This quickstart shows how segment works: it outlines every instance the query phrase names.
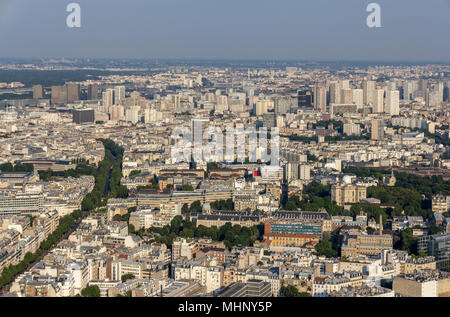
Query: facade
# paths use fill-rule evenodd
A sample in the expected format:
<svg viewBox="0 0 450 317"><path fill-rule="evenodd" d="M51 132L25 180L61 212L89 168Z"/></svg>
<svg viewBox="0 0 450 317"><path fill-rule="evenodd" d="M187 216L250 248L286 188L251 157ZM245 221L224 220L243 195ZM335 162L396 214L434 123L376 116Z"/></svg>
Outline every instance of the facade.
<svg viewBox="0 0 450 317"><path fill-rule="evenodd" d="M386 91L386 97L385 112L393 116L398 116L399 114L399 99L400 99L398 90L390 90Z"/></svg>
<svg viewBox="0 0 450 317"><path fill-rule="evenodd" d="M130 274L134 276L136 278L142 278L143 271L143 267L141 263L132 261L122 260L124 259L120 259L112 262L112 279L115 280L121 280L122 276L125 275Z"/></svg>
<svg viewBox="0 0 450 317"><path fill-rule="evenodd" d="M80 85L76 83L69 83L66 85L67 89L67 100L69 103L72 102L80 100Z"/></svg>
<svg viewBox="0 0 450 317"><path fill-rule="evenodd" d="M52 104L67 104L68 102L68 95L67 86L52 86L51 91L51 100Z"/></svg>
<svg viewBox="0 0 450 317"><path fill-rule="evenodd" d="M0 215L15 214L32 214L41 213L43 209L43 205L44 199L43 195L39 194L18 193L14 194L0 195Z"/></svg>
<svg viewBox="0 0 450 317"><path fill-rule="evenodd" d="M395 277L393 283L393 289L396 295L404 297L450 297L450 278L449 273L435 270L426 270L424 271L420 271L410 274L402 274Z"/></svg>
<svg viewBox="0 0 450 317"><path fill-rule="evenodd" d="M241 281L235 282L225 288L218 293L215 297L252 297L256 298L263 297L271 297L271 287L270 283L255 279L250 279L245 283Z"/></svg>
<svg viewBox="0 0 450 317"><path fill-rule="evenodd" d="M438 268L446 268L450 267L450 233L444 234L437 234L429 236L425 236L418 238L418 251L426 254L430 256L434 256L436 260L436 264Z"/></svg>
<svg viewBox="0 0 450 317"><path fill-rule="evenodd" d="M391 235L369 235L361 233L357 233L351 234L347 232L341 249L341 256L348 256L371 255L381 255L382 250L389 250L393 248L393 239Z"/></svg>
<svg viewBox="0 0 450 317"><path fill-rule="evenodd" d="M34 86L33 87L33 99L43 99L44 97L44 89L42 85L36 85Z"/></svg>
<svg viewBox="0 0 450 317"><path fill-rule="evenodd" d="M450 206L450 196L437 195L432 197L432 211L435 213L444 213L448 211Z"/></svg>
<svg viewBox="0 0 450 317"><path fill-rule="evenodd" d="M371 123L371 139L374 140L379 141L383 140L384 136L384 124L383 120L376 119L378 120L372 120Z"/></svg>
<svg viewBox="0 0 450 317"><path fill-rule="evenodd" d="M322 227L321 223L308 223L288 221L269 221L264 224L264 240L270 243L270 246L277 247L288 247L286 246L304 247L306 244L315 243L319 241L322 235Z"/></svg>
<svg viewBox="0 0 450 317"><path fill-rule="evenodd" d="M93 123L95 120L95 111L92 109L84 109L82 110L73 110L73 122L77 124L88 123Z"/></svg>
<svg viewBox="0 0 450 317"><path fill-rule="evenodd" d="M189 241L185 239L181 238L174 240L173 244L172 245L172 261L174 261L180 258L184 257L188 259L188 260L193 259L194 255L198 248L197 244L193 241Z"/></svg>
<svg viewBox="0 0 450 317"><path fill-rule="evenodd" d="M330 275L332 276L322 276L314 278L313 287L313 297L330 297L331 294L340 290L346 288L350 286L350 278L343 276L336 276Z"/></svg>
<svg viewBox="0 0 450 317"><path fill-rule="evenodd" d="M337 205L342 206L350 205L359 202L367 197L367 189L365 186L361 186L352 184L339 184L337 185L333 185L331 189L331 197L332 201L336 202Z"/></svg>
<svg viewBox="0 0 450 317"><path fill-rule="evenodd" d="M98 98L99 91L98 86L97 84L89 84L87 90L87 99L90 100L97 100Z"/></svg>
<svg viewBox="0 0 450 317"><path fill-rule="evenodd" d="M314 109L319 111L322 112L326 112L327 101L327 97L326 88L324 85L315 85L314 89L314 93L313 98L314 96Z"/></svg>

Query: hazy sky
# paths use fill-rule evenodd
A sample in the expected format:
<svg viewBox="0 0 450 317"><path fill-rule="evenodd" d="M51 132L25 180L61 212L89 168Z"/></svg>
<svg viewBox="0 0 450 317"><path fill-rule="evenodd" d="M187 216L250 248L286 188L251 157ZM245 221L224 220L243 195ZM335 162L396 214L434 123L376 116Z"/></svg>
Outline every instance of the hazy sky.
<svg viewBox="0 0 450 317"><path fill-rule="evenodd" d="M0 0L0 57L74 57L224 59L272 59L406 61L450 61L450 0L219 0ZM372 2L378 2L382 8L381 16L382 28L368 28L366 24L366 6ZM74 1L81 5L81 28L67 28L66 23L66 5Z"/></svg>

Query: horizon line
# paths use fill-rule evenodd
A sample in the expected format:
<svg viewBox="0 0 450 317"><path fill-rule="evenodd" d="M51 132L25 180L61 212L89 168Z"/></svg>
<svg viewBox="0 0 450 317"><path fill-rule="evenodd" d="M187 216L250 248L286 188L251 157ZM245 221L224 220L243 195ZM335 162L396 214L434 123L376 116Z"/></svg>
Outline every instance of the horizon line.
<svg viewBox="0 0 450 317"><path fill-rule="evenodd" d="M68 57L60 56L58 57L0 57L0 60L53 60L57 59L64 60L88 60L86 59L95 60L133 60L176 61L206 61L210 62L219 61L225 61L234 62L238 61L251 62L290 62L313 63L413 63L419 63L450 64L450 60L446 61L442 60L401 60L395 59L391 60L359 59L305 59L285 58L287 59L279 58L193 58L189 57L185 58L157 57Z"/></svg>

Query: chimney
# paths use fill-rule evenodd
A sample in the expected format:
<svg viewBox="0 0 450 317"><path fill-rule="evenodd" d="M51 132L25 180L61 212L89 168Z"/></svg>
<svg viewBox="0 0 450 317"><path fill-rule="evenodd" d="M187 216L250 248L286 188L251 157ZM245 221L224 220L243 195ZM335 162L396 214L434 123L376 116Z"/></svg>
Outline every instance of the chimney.
<svg viewBox="0 0 450 317"><path fill-rule="evenodd" d="M382 214L380 213L379 228L379 235L382 235L383 233L383 229L382 218Z"/></svg>

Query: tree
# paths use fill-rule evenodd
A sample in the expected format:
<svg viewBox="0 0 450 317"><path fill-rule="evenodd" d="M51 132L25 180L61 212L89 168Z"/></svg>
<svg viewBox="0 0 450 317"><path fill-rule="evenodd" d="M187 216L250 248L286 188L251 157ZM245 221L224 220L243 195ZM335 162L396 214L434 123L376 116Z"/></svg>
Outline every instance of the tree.
<svg viewBox="0 0 450 317"><path fill-rule="evenodd" d="M318 255L322 255L328 258L338 257L337 251L335 251L332 247L332 243L328 240L324 238L323 240L322 238L316 246L315 249L317 251Z"/></svg>
<svg viewBox="0 0 450 317"><path fill-rule="evenodd" d="M33 172L34 170L34 166L31 164L25 163L27 164L21 164L19 163L14 166L14 172Z"/></svg>
<svg viewBox="0 0 450 317"><path fill-rule="evenodd" d="M439 226L433 225L429 227L428 226L429 231L429 235L433 235L441 232L444 232L444 228Z"/></svg>
<svg viewBox="0 0 450 317"><path fill-rule="evenodd" d="M121 276L121 279L122 283L126 282L128 280L135 279L135 276L132 274L125 274Z"/></svg>
<svg viewBox="0 0 450 317"><path fill-rule="evenodd" d="M400 236L400 241L401 249L408 252L410 254L411 254L415 253L416 243L416 241L413 236L413 230L410 228L406 228L408 229L403 230Z"/></svg>
<svg viewBox="0 0 450 317"><path fill-rule="evenodd" d="M81 295L84 297L100 297L100 290L98 286L96 285L91 285L93 286L88 286L81 291Z"/></svg>
<svg viewBox="0 0 450 317"><path fill-rule="evenodd" d="M214 210L234 210L234 204L232 199L229 199L225 200L219 200L211 203L211 208Z"/></svg>
<svg viewBox="0 0 450 317"><path fill-rule="evenodd" d="M202 212L202 203L198 200L196 201L195 201L191 204L190 208L190 212L193 213L197 213Z"/></svg>
<svg viewBox="0 0 450 317"><path fill-rule="evenodd" d="M141 170L134 170L130 172L129 177L129 178L133 178L137 176L141 173Z"/></svg>
<svg viewBox="0 0 450 317"><path fill-rule="evenodd" d="M289 211L296 211L298 210L297 206L294 201L288 200L287 205L286 203L286 207L285 209Z"/></svg>
<svg viewBox="0 0 450 317"><path fill-rule="evenodd" d="M312 296L308 293L304 292L299 292L297 288L295 286L289 285L285 287L284 288L284 292L283 292L285 297L310 297Z"/></svg>
<svg viewBox="0 0 450 317"><path fill-rule="evenodd" d="M116 214L115 216L114 214L113 221L122 221L122 216L120 214Z"/></svg>
<svg viewBox="0 0 450 317"><path fill-rule="evenodd" d="M14 170L14 168L12 164L8 162L8 163L1 164L0 167L0 171L5 172L13 172Z"/></svg>
<svg viewBox="0 0 450 317"><path fill-rule="evenodd" d="M194 191L194 189L192 185L190 184L184 184L181 189L183 191Z"/></svg>
<svg viewBox="0 0 450 317"><path fill-rule="evenodd" d="M187 203L183 204L181 211L181 212L183 215L188 214L190 210L189 211L189 207Z"/></svg>

